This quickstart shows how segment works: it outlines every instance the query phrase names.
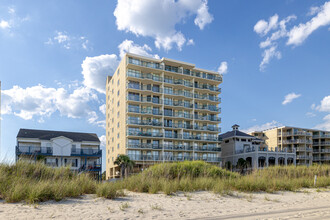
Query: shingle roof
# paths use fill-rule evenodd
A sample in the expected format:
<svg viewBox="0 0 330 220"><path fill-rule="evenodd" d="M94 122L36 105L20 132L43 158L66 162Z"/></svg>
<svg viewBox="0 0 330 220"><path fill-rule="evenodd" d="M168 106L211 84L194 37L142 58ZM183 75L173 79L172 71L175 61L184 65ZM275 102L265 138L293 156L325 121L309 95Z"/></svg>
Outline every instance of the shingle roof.
<svg viewBox="0 0 330 220"><path fill-rule="evenodd" d="M232 130L234 131L230 131L220 135L219 134L219 138L224 139L231 137L238 136L245 137L249 137L254 138L256 137L247 134L238 130Z"/></svg>
<svg viewBox="0 0 330 220"><path fill-rule="evenodd" d="M20 129L17 138L37 138L43 140L50 140L50 139L62 136L71 139L75 142L88 141L100 142L100 141L98 137L95 133L86 133L74 132L56 131L44 130L24 129Z"/></svg>

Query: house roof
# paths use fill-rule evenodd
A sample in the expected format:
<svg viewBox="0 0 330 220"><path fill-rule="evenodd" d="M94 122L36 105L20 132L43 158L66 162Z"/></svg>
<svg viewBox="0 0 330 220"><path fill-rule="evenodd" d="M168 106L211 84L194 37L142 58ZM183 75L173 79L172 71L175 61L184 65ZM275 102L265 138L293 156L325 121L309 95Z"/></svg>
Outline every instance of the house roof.
<svg viewBox="0 0 330 220"><path fill-rule="evenodd" d="M36 138L42 140L50 140L57 137L63 136L72 140L75 142L90 141L96 142L100 142L99 138L98 137L95 133L86 133L74 132L56 131L44 130L24 129L20 129L17 135L17 138Z"/></svg>
<svg viewBox="0 0 330 220"><path fill-rule="evenodd" d="M238 130L232 130L234 131L230 131L220 135L219 134L219 138L223 140L224 139L230 138L233 137L247 137L255 139L253 140L258 140L262 141L262 139L260 139L245 133Z"/></svg>

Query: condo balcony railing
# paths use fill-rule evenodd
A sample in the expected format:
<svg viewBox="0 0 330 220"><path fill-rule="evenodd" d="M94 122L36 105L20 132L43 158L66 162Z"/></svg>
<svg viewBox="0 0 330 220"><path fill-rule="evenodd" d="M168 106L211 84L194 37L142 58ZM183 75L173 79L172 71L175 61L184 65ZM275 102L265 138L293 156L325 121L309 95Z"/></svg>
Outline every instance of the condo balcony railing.
<svg viewBox="0 0 330 220"><path fill-rule="evenodd" d="M193 129L193 125L188 124L176 123L168 123L164 124L164 127L171 128L182 128L189 129Z"/></svg>
<svg viewBox="0 0 330 220"><path fill-rule="evenodd" d="M293 140L283 140L283 144L312 144L312 141L308 140L297 139Z"/></svg>
<svg viewBox="0 0 330 220"><path fill-rule="evenodd" d="M195 103L195 109L207 110L212 111L219 112L219 113L221 112L221 108L219 108L215 106L209 105L196 105Z"/></svg>
<svg viewBox="0 0 330 220"><path fill-rule="evenodd" d="M313 138L330 138L330 134L321 134L319 135L313 135Z"/></svg>
<svg viewBox="0 0 330 220"><path fill-rule="evenodd" d="M301 155L297 155L296 158L297 159L310 160L314 158L311 156Z"/></svg>
<svg viewBox="0 0 330 220"><path fill-rule="evenodd" d="M79 168L78 172L87 171L87 172L89 171L94 172L92 171L98 172L96 171L101 171L101 169L102 165L100 164L94 164L92 165L83 165Z"/></svg>
<svg viewBox="0 0 330 220"><path fill-rule="evenodd" d="M326 157L313 157L313 160L316 161L330 161L330 157L324 156Z"/></svg>
<svg viewBox="0 0 330 220"><path fill-rule="evenodd" d="M298 147L297 146L296 151L302 151L311 152L314 150L312 148L308 148L307 146L307 148L303 147Z"/></svg>
<svg viewBox="0 0 330 220"><path fill-rule="evenodd" d="M208 162L220 162L221 160L221 158L217 157L198 157L188 156L170 156L164 155L166 156L158 155L146 155L132 154L128 154L131 160L136 161L178 161L191 160L189 161L196 160L202 160Z"/></svg>
<svg viewBox="0 0 330 220"><path fill-rule="evenodd" d="M283 132L283 136L290 136L301 135L306 136L304 135L308 136L312 136L312 133L311 132L301 131L296 131L292 132ZM282 133L279 133L279 137L281 134Z"/></svg>
<svg viewBox="0 0 330 220"><path fill-rule="evenodd" d="M287 153L291 153L295 154L296 150L295 149L291 150L287 148L283 149L281 149L275 148L275 150L271 149L268 149L268 147L260 147L260 145L254 145L250 147L246 147L243 149L237 150L236 149L235 154L239 154L253 152L257 152L255 151L262 152L272 152Z"/></svg>
<svg viewBox="0 0 330 220"><path fill-rule="evenodd" d="M159 82L162 82L163 80L163 78L159 76L151 74L152 73L145 73L133 72L129 70L127 72L127 77L132 77L142 79L147 79Z"/></svg>
<svg viewBox="0 0 330 220"><path fill-rule="evenodd" d="M51 147L44 147L26 146L16 146L16 152L17 154L36 155L53 155L53 148ZM91 148L78 148L72 149L71 147L71 156L97 156L101 157L102 153L102 150Z"/></svg>
<svg viewBox="0 0 330 220"><path fill-rule="evenodd" d="M194 98L198 99L207 100L215 102L221 102L221 98L216 96L210 96L206 95L194 94Z"/></svg>
<svg viewBox="0 0 330 220"><path fill-rule="evenodd" d="M165 111L164 116L168 116L180 118L192 119L193 117L193 115L188 113L171 112L166 112Z"/></svg>
<svg viewBox="0 0 330 220"><path fill-rule="evenodd" d="M159 132L154 132L138 131L134 131L128 130L127 133L127 135L132 136L150 137L163 137L163 133Z"/></svg>
<svg viewBox="0 0 330 220"><path fill-rule="evenodd" d="M144 97L133 95L128 95L127 98L128 101L145 102L144 103L162 104L162 99L161 99L154 97Z"/></svg>
<svg viewBox="0 0 330 220"><path fill-rule="evenodd" d="M164 65L163 63L150 62L144 61L137 59L129 57L128 59L128 63L131 64L145 67L160 70L164 70L166 71L185 75L198 77L210 80L214 80L222 82L222 76L217 74L211 74L203 72L196 71L187 69L183 69L182 67L176 67L168 65Z"/></svg>
<svg viewBox="0 0 330 220"><path fill-rule="evenodd" d="M102 154L102 150L98 149L90 148L78 148L74 149L71 149L71 155L74 156L100 156L101 158Z"/></svg>
<svg viewBox="0 0 330 220"><path fill-rule="evenodd" d="M182 91L178 91L164 90L164 94L171 95L179 96L183 96L187 98L193 98L193 93L189 92Z"/></svg>
<svg viewBox="0 0 330 220"><path fill-rule="evenodd" d="M324 142L313 142L313 146L320 146L318 145L326 146L330 146L330 142L324 141L326 142L322 141Z"/></svg>
<svg viewBox="0 0 330 220"><path fill-rule="evenodd" d="M195 84L195 86L193 87L200 89L207 89L212 91L221 92L221 88L216 87L218 86L203 84Z"/></svg>
<svg viewBox="0 0 330 220"><path fill-rule="evenodd" d="M157 126L162 126L163 124L163 123L158 121L152 120L142 120L128 119L127 122L127 124L136 125L141 125L146 126L144 125Z"/></svg>
<svg viewBox="0 0 330 220"><path fill-rule="evenodd" d="M52 155L53 153L53 148L51 147L46 147L28 146L16 146L16 153L19 154L36 155Z"/></svg>
<svg viewBox="0 0 330 220"><path fill-rule="evenodd" d="M313 149L313 153L330 153L330 149Z"/></svg>
<svg viewBox="0 0 330 220"><path fill-rule="evenodd" d="M221 128L216 127L212 126L201 126L195 125L194 128L196 130L211 131L221 132Z"/></svg>
<svg viewBox="0 0 330 220"><path fill-rule="evenodd" d="M180 79L174 79L164 78L164 83L166 83L176 85L182 85L188 87L193 87L193 83L192 82Z"/></svg>
<svg viewBox="0 0 330 220"><path fill-rule="evenodd" d="M162 111L161 111L158 109L144 109L133 107L128 107L127 111L131 113L149 114L154 115L161 115L163 114Z"/></svg>
<svg viewBox="0 0 330 220"><path fill-rule="evenodd" d="M169 102L169 100L165 100L164 103L164 105L178 107L193 108L193 104L184 102L183 101L179 101L173 100L175 101L170 100Z"/></svg>
<svg viewBox="0 0 330 220"><path fill-rule="evenodd" d="M132 89L143 91L151 91L155 93L161 93L163 92L162 88L161 88L154 86L142 85L130 84L131 83L127 84L127 88Z"/></svg>
<svg viewBox="0 0 330 220"><path fill-rule="evenodd" d="M163 149L163 146L160 144L151 144L145 143L141 143L139 144L127 144L127 148L142 149Z"/></svg>
<svg viewBox="0 0 330 220"><path fill-rule="evenodd" d="M194 115L194 119L199 120L205 120L212 121L221 122L221 118L219 117L206 116L198 115Z"/></svg>

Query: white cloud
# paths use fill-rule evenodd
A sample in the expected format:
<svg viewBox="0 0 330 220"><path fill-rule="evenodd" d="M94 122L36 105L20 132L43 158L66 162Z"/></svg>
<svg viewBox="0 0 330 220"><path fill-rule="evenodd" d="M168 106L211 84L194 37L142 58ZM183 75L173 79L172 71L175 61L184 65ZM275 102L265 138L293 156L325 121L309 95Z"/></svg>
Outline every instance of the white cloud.
<svg viewBox="0 0 330 220"><path fill-rule="evenodd" d="M66 49L79 48L86 49L84 50L89 50L89 40L85 38L87 37L81 36L73 36L64 31L55 31L55 35L52 37L48 38L48 40L44 43L48 45L52 45L56 44L61 46Z"/></svg>
<svg viewBox="0 0 330 220"><path fill-rule="evenodd" d="M269 31L277 28L278 24L278 15L276 14L270 17L268 22L264 20L260 20L256 23L254 27L254 31L258 34L262 36L266 35Z"/></svg>
<svg viewBox="0 0 330 220"><path fill-rule="evenodd" d="M9 21L1 20L0 24L0 28L2 29L6 29L10 28L10 26L8 22Z"/></svg>
<svg viewBox="0 0 330 220"><path fill-rule="evenodd" d="M320 105L316 106L315 109L322 112L329 112L330 114L330 95L325 97L321 100L321 101Z"/></svg>
<svg viewBox="0 0 330 220"><path fill-rule="evenodd" d="M288 94L284 97L284 102L283 100L282 105L285 105L290 103L295 99L299 98L301 95L302 94L290 93Z"/></svg>
<svg viewBox="0 0 330 220"><path fill-rule="evenodd" d="M93 57L86 57L82 64L81 63L82 70L82 74L84 78L83 84L88 87L96 90L101 93L105 94L106 80L107 76L112 75L116 69L119 63L117 57L117 55L113 54L104 54L106 55L102 55Z"/></svg>
<svg viewBox="0 0 330 220"><path fill-rule="evenodd" d="M264 51L262 55L263 59L259 66L261 72L262 71L266 68L264 67L269 63L272 58L273 58L281 59L281 54L278 50L277 52L277 47L275 46L273 46L269 48L264 50Z"/></svg>
<svg viewBox="0 0 330 220"><path fill-rule="evenodd" d="M99 137L100 141L101 142L100 147L105 149L106 147L106 137L107 136L103 135Z"/></svg>
<svg viewBox="0 0 330 220"><path fill-rule="evenodd" d="M283 126L282 124L274 120L273 121L260 125L256 125L249 128L243 130L244 132L249 133L255 131L261 131L276 127Z"/></svg>
<svg viewBox="0 0 330 220"><path fill-rule="evenodd" d="M102 112L105 116L106 112L106 104L104 104L100 106L99 107L100 112Z"/></svg>
<svg viewBox="0 0 330 220"><path fill-rule="evenodd" d="M131 53L154 58L159 59L159 57L157 54L153 54L148 53L152 51L152 50L149 46L145 44L142 46L139 45L134 43L132 40L128 40L126 39L118 46L119 50L120 57L123 58L123 56L127 53Z"/></svg>
<svg viewBox="0 0 330 220"><path fill-rule="evenodd" d="M305 23L300 23L299 25L292 28L289 33L289 38L287 42L287 45L299 45L303 43L307 38L307 37L320 27L330 25L330 1L326 3L322 6L321 6L317 14L309 21Z"/></svg>
<svg viewBox="0 0 330 220"><path fill-rule="evenodd" d="M175 1L171 0L118 0L118 2L114 13L118 30L121 30L132 33L138 36L147 36L155 38L155 44L157 48L163 48L166 50L170 50L175 44L180 51L186 40L185 36L181 32L176 29L176 25L183 23L191 16L196 15L194 22L201 30L208 24L212 22L213 16L208 11L207 0L179 0Z"/></svg>
<svg viewBox="0 0 330 220"><path fill-rule="evenodd" d="M187 45L195 45L195 43L193 39L189 39L187 42Z"/></svg>
<svg viewBox="0 0 330 220"><path fill-rule="evenodd" d="M28 120L35 118L40 122L44 121L44 117L49 117L57 111L63 116L70 118L85 118L88 120L92 120L95 116L96 113L90 108L89 102L98 100L97 96L88 88L84 87L80 87L70 92L63 88L49 88L39 85L31 87L23 88L16 86L10 89L2 91L2 114L13 114L23 119Z"/></svg>
<svg viewBox="0 0 330 220"><path fill-rule="evenodd" d="M315 113L311 112L307 112L305 115L310 118L313 117L317 116L316 115Z"/></svg>
<svg viewBox="0 0 330 220"><path fill-rule="evenodd" d="M219 65L218 72L221 74L226 74L228 71L228 66L227 62L223 61L222 63L221 61L220 67Z"/></svg>
<svg viewBox="0 0 330 220"><path fill-rule="evenodd" d="M308 16L312 16L318 13L319 11L320 13L321 7L315 6L312 7L310 7L310 9L308 13L307 14Z"/></svg>

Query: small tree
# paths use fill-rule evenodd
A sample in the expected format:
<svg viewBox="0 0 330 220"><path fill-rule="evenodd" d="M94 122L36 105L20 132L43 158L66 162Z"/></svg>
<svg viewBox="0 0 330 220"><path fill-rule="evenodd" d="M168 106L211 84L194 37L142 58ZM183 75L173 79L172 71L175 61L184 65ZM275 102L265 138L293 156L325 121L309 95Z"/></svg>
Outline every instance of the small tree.
<svg viewBox="0 0 330 220"><path fill-rule="evenodd" d="M118 156L115 161L114 164L118 165L120 168L120 173L121 179L124 174L125 174L125 178L127 178L128 174L128 169L133 167L135 165L134 161L130 160L130 158L126 155L118 155Z"/></svg>
<svg viewBox="0 0 330 220"><path fill-rule="evenodd" d="M247 161L242 158L240 158L237 163L237 167L241 169L241 173L243 173L245 168L247 168Z"/></svg>

